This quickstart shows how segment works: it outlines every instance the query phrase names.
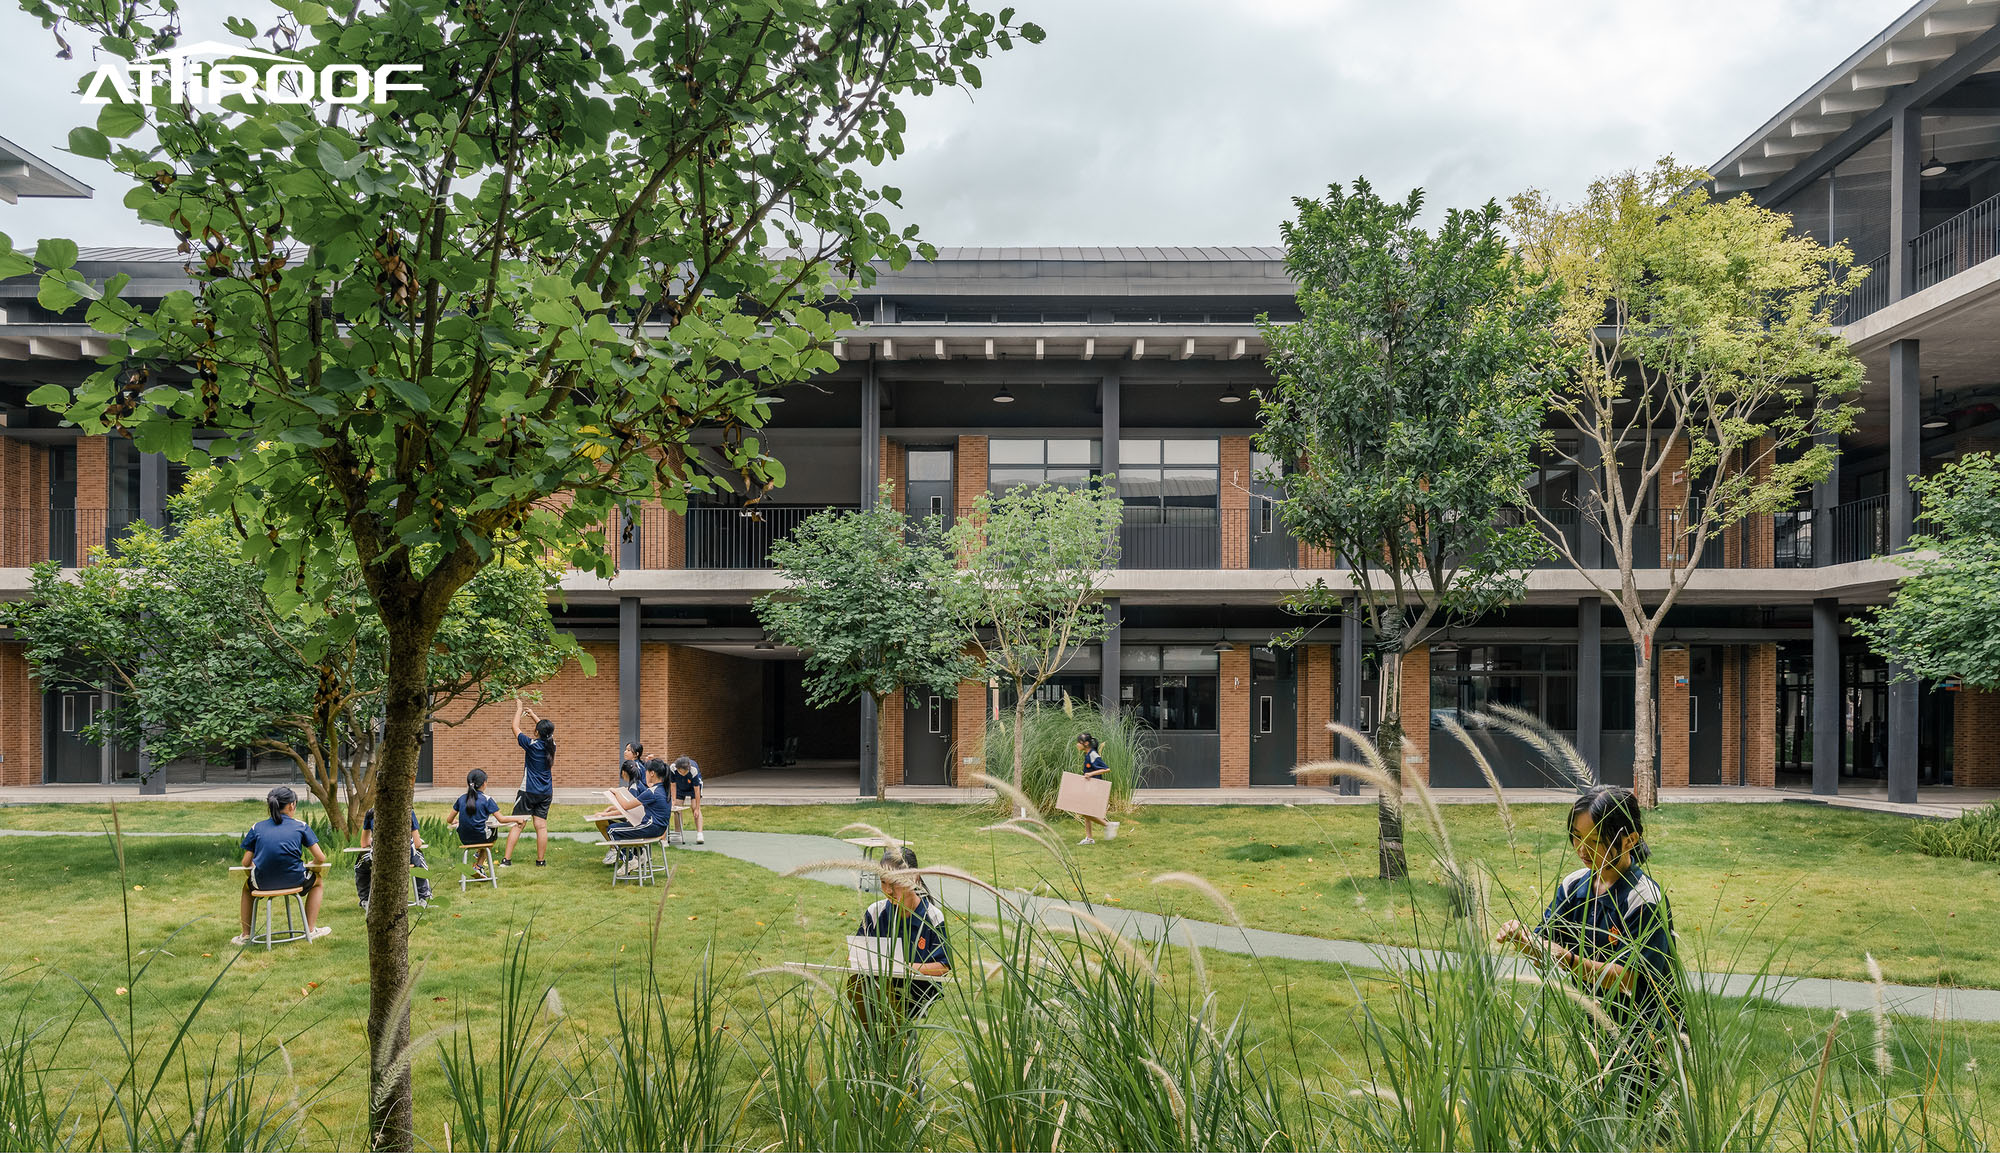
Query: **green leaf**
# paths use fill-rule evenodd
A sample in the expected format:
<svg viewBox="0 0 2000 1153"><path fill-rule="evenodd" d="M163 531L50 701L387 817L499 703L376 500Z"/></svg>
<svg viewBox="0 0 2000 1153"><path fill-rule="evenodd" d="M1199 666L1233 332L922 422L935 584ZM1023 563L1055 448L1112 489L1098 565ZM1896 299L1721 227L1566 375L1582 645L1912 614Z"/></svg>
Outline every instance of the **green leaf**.
<svg viewBox="0 0 2000 1153"><path fill-rule="evenodd" d="M95 159L103 159L108 157L110 149L109 141L102 132L90 127L79 126L71 129L69 136L69 150L75 155Z"/></svg>
<svg viewBox="0 0 2000 1153"><path fill-rule="evenodd" d="M328 174L338 179L350 179L365 165L365 154L358 152L352 157L345 156L342 151L332 140L322 139L316 144L315 155L321 166Z"/></svg>
<svg viewBox="0 0 2000 1153"><path fill-rule="evenodd" d="M123 139L139 131L146 124L146 112L143 104L114 102L103 106L98 116L97 127L102 134L111 139Z"/></svg>
<svg viewBox="0 0 2000 1153"><path fill-rule="evenodd" d="M31 391L27 398L28 404L54 409L66 409L71 402L71 393L65 386L54 384L44 384Z"/></svg>
<svg viewBox="0 0 2000 1153"><path fill-rule="evenodd" d="M74 242L64 239L45 239L38 244L35 253L36 261L47 268L54 270L65 270L73 268L78 256L78 247Z"/></svg>
<svg viewBox="0 0 2000 1153"><path fill-rule="evenodd" d="M418 413L430 412L431 402L428 392L420 385L414 382L391 377L377 378L378 382L384 385L407 406Z"/></svg>

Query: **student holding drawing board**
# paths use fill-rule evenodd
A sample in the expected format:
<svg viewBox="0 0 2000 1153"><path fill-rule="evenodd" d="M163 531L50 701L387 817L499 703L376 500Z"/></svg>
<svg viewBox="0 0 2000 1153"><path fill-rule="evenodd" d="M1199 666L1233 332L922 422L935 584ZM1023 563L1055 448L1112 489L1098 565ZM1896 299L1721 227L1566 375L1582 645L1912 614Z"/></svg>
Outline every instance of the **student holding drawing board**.
<svg viewBox="0 0 2000 1153"><path fill-rule="evenodd" d="M1058 807L1076 814L1085 822L1085 835L1079 843L1083 845L1094 844L1093 825L1105 826L1105 805L1094 802L1097 790L1079 791L1066 787L1059 796ZM1099 751L1099 743L1088 731L1077 735L1075 743L1083 762L1079 776L1088 781L1104 781L1105 787L1102 791L1108 801L1108 792L1110 767ZM1073 794L1073 803L1088 795L1092 800L1072 807L1063 803L1061 796Z"/></svg>

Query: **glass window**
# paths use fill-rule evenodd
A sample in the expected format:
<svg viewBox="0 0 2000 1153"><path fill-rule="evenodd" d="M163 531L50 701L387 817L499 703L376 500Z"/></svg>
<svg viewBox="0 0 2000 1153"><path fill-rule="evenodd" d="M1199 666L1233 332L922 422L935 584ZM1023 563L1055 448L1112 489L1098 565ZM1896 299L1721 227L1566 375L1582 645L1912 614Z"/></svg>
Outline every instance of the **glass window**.
<svg viewBox="0 0 2000 1153"><path fill-rule="evenodd" d="M1127 465L1160 465L1161 442L1157 440L1127 440L1121 439L1119 447L1120 462L1121 468Z"/></svg>
<svg viewBox="0 0 2000 1153"><path fill-rule="evenodd" d="M1131 646L1122 646L1120 658L1121 670L1139 672L1160 670L1161 649L1151 646Z"/></svg>
<svg viewBox="0 0 2000 1153"><path fill-rule="evenodd" d="M1099 442L1095 440L1077 439L1073 440L1047 440L1047 462L1052 465L1095 465L1099 463Z"/></svg>
<svg viewBox="0 0 2000 1153"><path fill-rule="evenodd" d="M1079 488L1087 487L1100 473L1100 446L1098 441L1085 439L1062 439L1056 440L995 438L989 441L989 490L999 493L1016 486L1050 483Z"/></svg>
<svg viewBox="0 0 2000 1153"><path fill-rule="evenodd" d="M1213 439L1185 440L1142 439L1120 441L1119 495L1126 505L1126 522L1212 521L1219 506L1219 441ZM1199 514L1174 513L1169 510L1202 510Z"/></svg>
<svg viewBox="0 0 2000 1153"><path fill-rule="evenodd" d="M1217 731L1218 676L1197 674L1163 674L1121 678L1121 702L1127 712L1157 731Z"/></svg>
<svg viewBox="0 0 2000 1153"><path fill-rule="evenodd" d="M988 440L989 460L991 464L1031 464L1039 466L1045 463L1045 442L1039 440L995 439Z"/></svg>
<svg viewBox="0 0 2000 1153"><path fill-rule="evenodd" d="M1188 646L1166 646L1160 652L1160 662L1158 667L1166 671L1216 671L1219 667L1219 654L1215 652L1212 646L1204 645Z"/></svg>
<svg viewBox="0 0 2000 1153"><path fill-rule="evenodd" d="M1196 440L1168 440L1161 443L1161 462L1168 465L1219 465L1219 441L1210 439Z"/></svg>
<svg viewBox="0 0 2000 1153"><path fill-rule="evenodd" d="M950 450L913 450L909 451L907 458L908 479L912 481L947 482L954 479L952 474L953 454Z"/></svg>

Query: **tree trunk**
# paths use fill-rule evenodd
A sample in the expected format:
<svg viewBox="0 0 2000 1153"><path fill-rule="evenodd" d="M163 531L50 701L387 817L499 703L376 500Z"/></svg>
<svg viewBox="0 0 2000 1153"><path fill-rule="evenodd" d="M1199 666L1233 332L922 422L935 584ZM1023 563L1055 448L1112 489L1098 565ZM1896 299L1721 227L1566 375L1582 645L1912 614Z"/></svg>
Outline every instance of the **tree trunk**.
<svg viewBox="0 0 2000 1153"><path fill-rule="evenodd" d="M1023 776L1024 760L1024 736L1023 729L1026 704L1021 681L1016 681L1016 700L1014 708L1014 721L1012 733L1013 772L1012 781L1015 789L1025 791L1025 784Z"/></svg>
<svg viewBox="0 0 2000 1153"><path fill-rule="evenodd" d="M1653 691L1652 636L1643 633L1635 648L1635 677L1634 696L1635 716L1633 790L1637 803L1644 809L1654 809L1658 804L1654 752L1657 739L1654 695Z"/></svg>
<svg viewBox="0 0 2000 1153"><path fill-rule="evenodd" d="M1407 875L1407 862L1403 842L1403 825L1400 800L1402 765L1403 726L1400 715L1402 650L1397 648L1381 651L1380 693L1381 706L1377 732L1376 746L1395 789L1395 795L1385 790L1378 802L1378 878L1385 880L1399 879Z"/></svg>
<svg viewBox="0 0 2000 1153"><path fill-rule="evenodd" d="M875 699L875 758L876 798L878 802L886 801L886 747L884 739L886 724L885 697L877 695Z"/></svg>
<svg viewBox="0 0 2000 1153"><path fill-rule="evenodd" d="M367 1028L370 1043L371 1129L373 1149L406 1151L414 1148L413 1100L407 1047L410 1039L407 890L411 887L409 821L413 806L420 737L426 706L429 656L437 622L425 622L415 605L396 611L384 605L380 615L388 637L385 732L376 777L372 898L366 920L369 963L370 997Z"/></svg>

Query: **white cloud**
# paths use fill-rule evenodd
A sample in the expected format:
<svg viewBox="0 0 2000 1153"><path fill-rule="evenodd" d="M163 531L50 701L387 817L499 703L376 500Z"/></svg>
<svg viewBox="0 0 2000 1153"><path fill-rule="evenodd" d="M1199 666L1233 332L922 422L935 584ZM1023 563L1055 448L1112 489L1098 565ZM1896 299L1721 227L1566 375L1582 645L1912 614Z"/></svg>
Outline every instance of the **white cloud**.
<svg viewBox="0 0 2000 1153"><path fill-rule="evenodd" d="M1562 0L1028 0L1019 15L1046 27L1050 39L989 61L977 96L950 93L910 106L909 153L881 174L904 190L908 214L935 244L1271 244L1294 195L1318 195L1329 182L1366 175L1387 195L1422 184L1433 208L1469 205L1534 186L1575 197L1591 177L1671 153L1696 164L1714 160L1900 14L1906 0L1683 0L1677 4ZM103 165L61 153L69 128L87 119L70 90L89 62L53 60L53 43L36 22L9 5L0 15L9 66L0 70L0 133L98 188L94 202L30 201L0 209L0 228L20 241L51 234L102 244L163 243L166 233L142 225L120 206L124 184ZM188 31L197 36L219 33L220 16L249 9L207 3Z"/></svg>

